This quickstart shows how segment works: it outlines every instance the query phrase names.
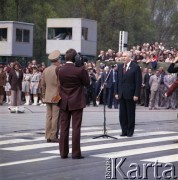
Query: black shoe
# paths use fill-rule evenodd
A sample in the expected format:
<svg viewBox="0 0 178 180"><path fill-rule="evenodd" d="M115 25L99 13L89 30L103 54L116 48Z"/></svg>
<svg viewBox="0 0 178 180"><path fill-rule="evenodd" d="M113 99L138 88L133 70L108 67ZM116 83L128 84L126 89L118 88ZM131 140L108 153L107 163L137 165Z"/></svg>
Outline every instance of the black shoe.
<svg viewBox="0 0 178 180"><path fill-rule="evenodd" d="M69 157L67 156L61 156L61 159L67 159Z"/></svg>
<svg viewBox="0 0 178 180"><path fill-rule="evenodd" d="M84 156L79 156L77 157L72 157L72 159L84 159Z"/></svg>
<svg viewBox="0 0 178 180"><path fill-rule="evenodd" d="M128 134L127 137L132 137L134 135L132 134Z"/></svg>
<svg viewBox="0 0 178 180"><path fill-rule="evenodd" d="M123 133L119 136L124 137L122 136L127 136L127 134L125 133Z"/></svg>
<svg viewBox="0 0 178 180"><path fill-rule="evenodd" d="M47 143L59 143L59 139L47 139Z"/></svg>

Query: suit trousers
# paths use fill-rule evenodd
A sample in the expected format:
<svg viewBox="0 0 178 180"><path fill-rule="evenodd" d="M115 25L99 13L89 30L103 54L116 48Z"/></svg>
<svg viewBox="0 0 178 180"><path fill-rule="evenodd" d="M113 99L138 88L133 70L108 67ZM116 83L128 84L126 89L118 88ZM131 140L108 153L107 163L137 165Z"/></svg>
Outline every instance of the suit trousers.
<svg viewBox="0 0 178 180"><path fill-rule="evenodd" d="M145 102L144 104L147 108L149 104L150 93L150 89L146 89L145 87Z"/></svg>
<svg viewBox="0 0 178 180"><path fill-rule="evenodd" d="M20 106L21 104L21 91L18 87L17 90L11 90L11 106Z"/></svg>
<svg viewBox="0 0 178 180"><path fill-rule="evenodd" d="M152 107L157 108L158 108L159 98L159 91L158 90L156 91L151 91L150 99L149 106L150 108L154 108Z"/></svg>
<svg viewBox="0 0 178 180"><path fill-rule="evenodd" d="M133 135L135 127L135 115L136 103L135 101L131 99L127 100L123 98L121 98L120 101L120 112L119 116L121 128L122 130L122 134Z"/></svg>
<svg viewBox="0 0 178 180"><path fill-rule="evenodd" d="M60 151L60 155L61 157L65 157L68 156L69 150L69 133L71 117L72 117L72 157L77 157L81 156L80 141L81 129L82 117L83 113L83 109L73 110L69 111L68 109L66 110L62 110L61 108L60 115L61 119L60 134L60 143L59 147Z"/></svg>
<svg viewBox="0 0 178 180"><path fill-rule="evenodd" d="M56 105L58 104L51 103L47 103L46 106L47 110L46 115L46 130L45 135L46 139L54 139L58 138L59 128L59 106Z"/></svg>

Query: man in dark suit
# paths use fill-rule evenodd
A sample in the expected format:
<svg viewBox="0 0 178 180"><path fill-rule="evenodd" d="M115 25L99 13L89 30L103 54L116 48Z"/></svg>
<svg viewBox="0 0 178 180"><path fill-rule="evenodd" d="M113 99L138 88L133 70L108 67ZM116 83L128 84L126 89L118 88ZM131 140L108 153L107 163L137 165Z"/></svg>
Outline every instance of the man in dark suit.
<svg viewBox="0 0 178 180"><path fill-rule="evenodd" d="M75 50L74 49L70 49L66 52L65 56L66 64L59 69L58 71L58 75L60 82L60 90L61 88L60 94L62 99L60 103L60 119L61 123L60 130L60 145L59 143L60 154L61 158L68 158L69 148L69 134L70 122L72 116L72 158L75 159L80 159L85 158L81 155L80 142L80 135L82 119L83 112L83 108L86 106L84 90L84 86L88 86L90 83L90 81L88 73L84 66L82 67L76 67L74 64L75 58L77 54Z"/></svg>
<svg viewBox="0 0 178 180"><path fill-rule="evenodd" d="M145 90L144 94L145 92L145 104L144 102L145 107L148 107L149 103L150 92L150 88L149 81L152 74L151 70L152 71L153 70L149 69L148 70L144 77L143 83L145 87L144 91Z"/></svg>
<svg viewBox="0 0 178 180"><path fill-rule="evenodd" d="M135 125L135 118L136 100L137 102L139 95L140 97L140 93L142 82L142 76L140 67L134 62L131 61L131 53L129 52L124 52L123 57L125 62L119 66L118 75L118 81L117 85L115 89L115 97L116 99L120 99L120 115L119 115L122 132L121 136L125 136L132 137L134 133Z"/></svg>
<svg viewBox="0 0 178 180"><path fill-rule="evenodd" d="M102 87L105 86L104 89L105 92L102 94L105 94L104 98L103 96L105 104L107 104L108 108L111 109L112 107L113 102L114 86L115 81L116 83L115 76L116 72L115 71L114 66L113 69L109 69L108 65L107 67L106 65L105 70L102 75L101 78L101 83Z"/></svg>
<svg viewBox="0 0 178 180"><path fill-rule="evenodd" d="M96 76L94 70L91 68L89 68L88 71L90 79L90 84L87 88L87 103L88 107L90 104L91 99L93 103L93 106L96 106Z"/></svg>

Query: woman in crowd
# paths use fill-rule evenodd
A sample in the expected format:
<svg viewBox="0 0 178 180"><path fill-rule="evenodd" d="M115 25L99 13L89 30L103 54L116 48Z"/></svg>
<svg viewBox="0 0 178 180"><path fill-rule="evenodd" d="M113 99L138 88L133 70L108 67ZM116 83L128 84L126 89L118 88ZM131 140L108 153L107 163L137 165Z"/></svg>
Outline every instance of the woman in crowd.
<svg viewBox="0 0 178 180"><path fill-rule="evenodd" d="M31 105L37 105L38 99L38 90L39 86L40 76L38 72L38 69L36 65L35 65L33 66L32 67L32 74L30 86L30 91L33 96L33 100L35 102Z"/></svg>
<svg viewBox="0 0 178 180"><path fill-rule="evenodd" d="M24 105L29 105L30 101L30 84L32 76L31 72L30 74L30 69L28 68L26 68L24 74L22 85L22 92L26 93L25 94L25 101L26 101Z"/></svg>
<svg viewBox="0 0 178 180"><path fill-rule="evenodd" d="M4 68L4 70L6 74L6 83L5 88L6 98L6 102L7 104L11 104L11 86L9 82L9 75L11 68L7 66Z"/></svg>
<svg viewBox="0 0 178 180"><path fill-rule="evenodd" d="M4 88L6 81L6 75L4 71L3 70L3 65L0 65L0 105L4 104L3 103L4 92Z"/></svg>

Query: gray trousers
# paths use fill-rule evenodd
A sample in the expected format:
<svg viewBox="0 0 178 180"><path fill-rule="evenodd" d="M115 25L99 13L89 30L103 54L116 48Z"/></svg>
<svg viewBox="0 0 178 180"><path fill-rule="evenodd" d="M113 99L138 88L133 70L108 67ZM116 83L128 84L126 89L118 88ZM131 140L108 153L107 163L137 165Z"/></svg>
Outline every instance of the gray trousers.
<svg viewBox="0 0 178 180"><path fill-rule="evenodd" d="M172 95L166 98L165 107L167 108L171 108L175 109L176 107L176 92L173 92Z"/></svg>
<svg viewBox="0 0 178 180"><path fill-rule="evenodd" d="M159 96L159 91L151 91L150 99L149 106L150 108L154 108L152 107L157 108L158 108Z"/></svg>
<svg viewBox="0 0 178 180"><path fill-rule="evenodd" d="M47 109L46 116L46 127L45 138L48 139L54 139L58 138L59 128L59 106L58 108L57 104L49 103L46 104Z"/></svg>

